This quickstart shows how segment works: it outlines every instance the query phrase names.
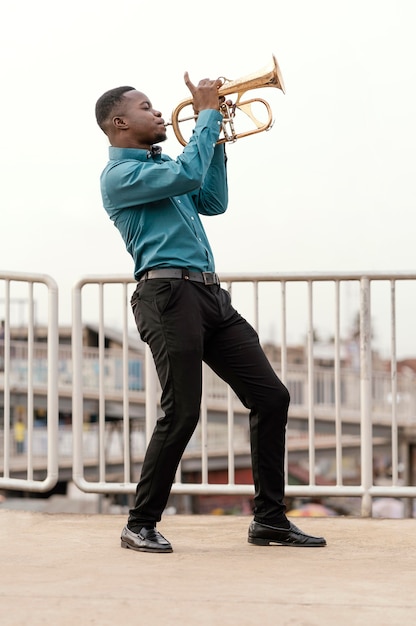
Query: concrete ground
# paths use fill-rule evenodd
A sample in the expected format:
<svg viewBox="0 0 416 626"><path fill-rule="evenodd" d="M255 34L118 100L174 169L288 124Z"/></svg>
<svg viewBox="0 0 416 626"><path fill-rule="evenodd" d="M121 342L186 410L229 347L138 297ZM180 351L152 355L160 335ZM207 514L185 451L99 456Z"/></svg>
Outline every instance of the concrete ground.
<svg viewBox="0 0 416 626"><path fill-rule="evenodd" d="M85 626L89 625L192 626L217 624L221 626L309 626L344 625L413 626L416 622L416 519L305 518L293 520L305 531L327 537L328 547L321 549L306 549L276 546L260 547L247 544L247 530L250 518L229 516L166 516L157 528L173 543L174 553L158 555L120 549L119 535L126 516L51 514L1 509L0 517L0 626Z"/></svg>

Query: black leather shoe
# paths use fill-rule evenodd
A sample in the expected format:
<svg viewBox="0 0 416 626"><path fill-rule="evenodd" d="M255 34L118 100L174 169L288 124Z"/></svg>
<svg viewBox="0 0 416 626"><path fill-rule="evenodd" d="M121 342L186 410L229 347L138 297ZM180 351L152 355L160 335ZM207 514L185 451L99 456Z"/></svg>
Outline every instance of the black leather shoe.
<svg viewBox="0 0 416 626"><path fill-rule="evenodd" d="M143 527L138 533L132 532L126 525L121 532L121 547L138 551L160 553L169 553L173 551L171 544L156 530L156 528L147 529Z"/></svg>
<svg viewBox="0 0 416 626"><path fill-rule="evenodd" d="M326 546L326 540L322 537L317 537L305 534L291 522L289 528L282 528L252 521L249 528L248 538L248 542L257 545L266 545L275 544L298 547L322 547Z"/></svg>

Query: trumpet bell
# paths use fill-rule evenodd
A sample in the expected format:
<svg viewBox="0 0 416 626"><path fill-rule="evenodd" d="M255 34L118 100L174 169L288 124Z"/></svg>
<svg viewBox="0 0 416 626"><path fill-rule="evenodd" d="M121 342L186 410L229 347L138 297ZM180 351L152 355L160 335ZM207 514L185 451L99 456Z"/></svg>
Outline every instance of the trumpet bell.
<svg viewBox="0 0 416 626"><path fill-rule="evenodd" d="M235 103L231 106L225 103L221 106L220 110L223 115L222 132L217 143L234 142L240 138L267 130L272 127L273 121L271 108L268 102L261 98L251 98L243 101L244 94L248 91L270 87L279 89L285 94L285 88L281 71L275 56L271 55L273 61L259 71L235 80L230 80L221 76L223 83L218 90L219 96L224 96L236 95ZM184 147L187 143L179 126L185 123L194 122L196 117L193 113L182 116L182 111L187 107L192 107L193 101L189 98L179 103L172 113L171 121L166 125L172 125L176 138ZM235 118L238 111L245 114L251 121L253 127L240 131L236 129ZM259 105L262 111L266 110L267 116L265 120L259 119Z"/></svg>
<svg viewBox="0 0 416 626"><path fill-rule="evenodd" d="M242 94L247 91L259 88L272 87L280 89L285 95L285 88L282 74L275 55L272 55L272 62L257 72L235 80L230 80L224 79L224 83L219 89L219 95L228 95L232 93L237 93Z"/></svg>

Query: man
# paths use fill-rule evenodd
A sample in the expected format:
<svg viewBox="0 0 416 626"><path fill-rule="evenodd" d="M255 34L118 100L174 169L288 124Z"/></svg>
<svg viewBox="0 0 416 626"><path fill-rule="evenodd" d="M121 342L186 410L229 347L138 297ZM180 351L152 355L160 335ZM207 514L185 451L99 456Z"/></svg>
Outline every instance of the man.
<svg viewBox="0 0 416 626"><path fill-rule="evenodd" d="M24 450L24 446L26 433L26 428L21 417L20 416L14 425L14 437L16 445L16 454L23 454Z"/></svg>
<svg viewBox="0 0 416 626"><path fill-rule="evenodd" d="M254 489L254 518L249 529L248 542L260 545L278 544L315 547L327 545L324 538L306 535L286 519L284 500L284 472L285 434L289 401L288 391L276 375L259 344L257 333L232 307L228 292L222 289L215 269L213 254L199 216L222 214L228 203L225 149L222 144L217 144L222 120L218 90L221 80L202 79L196 87L185 72L185 82L191 93L197 119L192 137L176 161L164 155L156 144L166 139L166 127L160 112L154 109L146 95L128 86L112 89L101 96L96 105L96 120L110 141L109 161L101 176L101 189L104 207L120 233L135 265L134 274L138 284L132 299L132 308L141 338L150 345L162 390L161 405L164 415L158 420L147 449L136 493L136 500L121 535L121 547L148 552L172 552L172 545L155 529L166 506L177 468L186 446L198 423L201 397L203 360L231 386L250 413L250 435Z"/></svg>

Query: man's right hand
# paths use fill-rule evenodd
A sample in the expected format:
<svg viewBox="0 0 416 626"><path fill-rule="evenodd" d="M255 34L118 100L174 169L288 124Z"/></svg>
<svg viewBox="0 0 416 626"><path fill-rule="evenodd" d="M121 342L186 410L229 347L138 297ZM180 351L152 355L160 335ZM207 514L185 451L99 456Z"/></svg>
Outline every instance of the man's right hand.
<svg viewBox="0 0 416 626"><path fill-rule="evenodd" d="M199 81L197 86L194 85L190 79L188 72L185 72L184 77L185 83L192 94L194 111L196 115L202 110L207 109L212 109L219 110L220 104L224 101L224 97L218 95L218 90L222 84L222 80L220 79L211 80L206 78Z"/></svg>

